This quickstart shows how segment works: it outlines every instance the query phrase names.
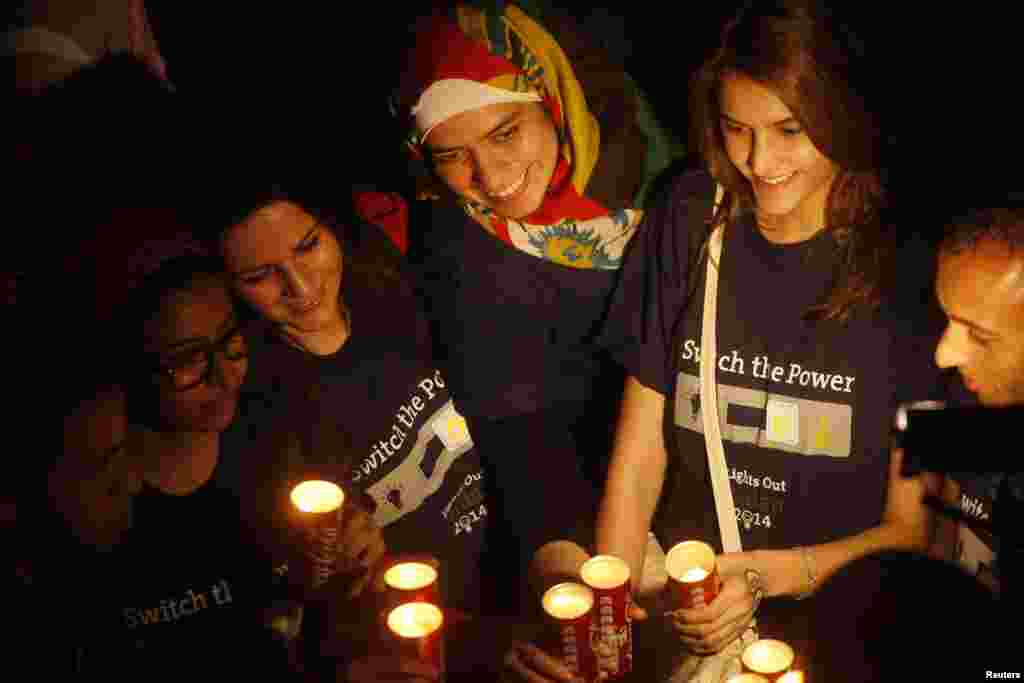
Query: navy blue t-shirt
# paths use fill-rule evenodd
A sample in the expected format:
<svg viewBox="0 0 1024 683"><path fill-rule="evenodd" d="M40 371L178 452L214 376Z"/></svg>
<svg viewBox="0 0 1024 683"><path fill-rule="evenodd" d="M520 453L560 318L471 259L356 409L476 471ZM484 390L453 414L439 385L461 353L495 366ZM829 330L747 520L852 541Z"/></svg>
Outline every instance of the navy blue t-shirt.
<svg viewBox="0 0 1024 683"><path fill-rule="evenodd" d="M719 279L717 333L718 412L743 549L780 548L821 543L858 533L880 523L885 501L891 425L898 401L937 397L943 386L931 357L939 329L925 304L904 306L891 296L877 309L855 311L846 323L809 320L807 310L825 302L835 282L842 255L831 233L824 231L798 244L774 244L765 239L748 213L726 229ZM654 530L666 547L685 539L702 539L720 548L720 537L707 469L700 400L699 369L705 262L697 257L708 230L714 186L707 174L696 172L679 177L666 204L648 212L626 262L602 340L616 351L630 375L668 397L666 435L670 464ZM909 281L899 283L909 291L927 291L927 287Z"/></svg>

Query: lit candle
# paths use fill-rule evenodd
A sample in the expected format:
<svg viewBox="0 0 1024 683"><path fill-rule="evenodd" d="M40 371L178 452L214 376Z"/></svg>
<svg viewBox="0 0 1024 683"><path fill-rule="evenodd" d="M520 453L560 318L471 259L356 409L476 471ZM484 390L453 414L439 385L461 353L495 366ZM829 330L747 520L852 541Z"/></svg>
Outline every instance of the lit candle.
<svg viewBox="0 0 1024 683"><path fill-rule="evenodd" d="M591 642L605 681L618 680L632 671L633 657L633 646L631 622L629 612L632 601L629 565L619 557L608 555L598 555L589 559L581 566L580 575L584 583L593 590L595 605L596 637Z"/></svg>
<svg viewBox="0 0 1024 683"><path fill-rule="evenodd" d="M293 489L290 496L293 504L301 511L311 513L326 513L335 510L341 506L344 500L344 494L341 488L331 482L316 480L301 482Z"/></svg>
<svg viewBox="0 0 1024 683"><path fill-rule="evenodd" d="M561 620L574 620L586 614L591 608L593 604L593 594L591 590L579 584L565 583L554 587L545 593L542 600L542 605L545 611L554 618Z"/></svg>
<svg viewBox="0 0 1024 683"><path fill-rule="evenodd" d="M745 670L771 677L776 677L786 672L792 664L794 659L794 653L791 647L782 641L767 639L763 639L751 643L743 652L741 660Z"/></svg>
<svg viewBox="0 0 1024 683"><path fill-rule="evenodd" d="M752 673L742 673L733 676L728 679L727 683L770 683L769 680L762 676Z"/></svg>
<svg viewBox="0 0 1024 683"><path fill-rule="evenodd" d="M669 588L674 598L675 606L689 608L705 606L713 600L719 590L716 566L716 558L713 548L707 544L699 541L684 541L673 546L666 555L665 565L669 578Z"/></svg>
<svg viewBox="0 0 1024 683"><path fill-rule="evenodd" d="M777 683L804 683L805 677L802 671L797 670L789 672L778 679Z"/></svg>
<svg viewBox="0 0 1024 683"><path fill-rule="evenodd" d="M387 625L390 630L397 635L404 638L421 638L429 635L441 628L443 621L443 614L437 606L429 603L415 602L402 605L392 610L387 617Z"/></svg>
<svg viewBox="0 0 1024 683"><path fill-rule="evenodd" d="M556 628L558 655L565 666L578 677L588 681L595 680L599 674L598 663L591 646L591 639L593 634L595 597L592 589L585 585L573 582L565 582L549 588L542 597L542 607L551 618Z"/></svg>
<svg viewBox="0 0 1024 683"><path fill-rule="evenodd" d="M298 484L291 492L290 497L294 506L303 513L302 525L305 529L307 544L299 554L296 570L297 580L308 589L317 590L334 574L338 529L344 494L341 488L332 482L317 480L310 480Z"/></svg>
<svg viewBox="0 0 1024 683"><path fill-rule="evenodd" d="M685 571L680 577L681 582L692 583L701 581L707 577L709 573L708 571L701 567L695 567Z"/></svg>
<svg viewBox="0 0 1024 683"><path fill-rule="evenodd" d="M581 577L587 585L594 589L605 590L617 589L630 580L630 571L628 565L622 560L614 556L600 555L589 559L581 568Z"/></svg>
<svg viewBox="0 0 1024 683"><path fill-rule="evenodd" d="M417 562L404 562L393 566L385 572L384 579L387 585L393 588L401 590L416 590L429 586L437 580L438 574L434 568L428 564Z"/></svg>

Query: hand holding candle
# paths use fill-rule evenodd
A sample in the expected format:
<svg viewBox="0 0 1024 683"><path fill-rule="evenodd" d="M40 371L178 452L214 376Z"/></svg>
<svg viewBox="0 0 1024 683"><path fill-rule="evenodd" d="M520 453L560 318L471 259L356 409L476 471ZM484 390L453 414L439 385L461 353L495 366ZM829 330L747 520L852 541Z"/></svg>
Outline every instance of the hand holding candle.
<svg viewBox="0 0 1024 683"><path fill-rule="evenodd" d="M691 652L703 655L719 652L742 635L750 625L761 596L760 575L749 567L749 559L744 553L732 553L715 556L712 548L704 543L689 541L677 545L665 556L670 600L679 607L669 613L672 625L682 641Z"/></svg>
<svg viewBox="0 0 1024 683"><path fill-rule="evenodd" d="M349 575L351 580L347 587L347 595L349 599L356 597L369 583L373 578L373 573L386 552L386 546L381 530L376 524L371 513L356 500L346 500L343 510L337 545L336 572Z"/></svg>
<svg viewBox="0 0 1024 683"><path fill-rule="evenodd" d="M715 552L709 545L698 541L686 541L673 546L666 556L666 569L669 579L669 588L672 592L674 604L679 607L690 608L708 605L715 597L719 589Z"/></svg>

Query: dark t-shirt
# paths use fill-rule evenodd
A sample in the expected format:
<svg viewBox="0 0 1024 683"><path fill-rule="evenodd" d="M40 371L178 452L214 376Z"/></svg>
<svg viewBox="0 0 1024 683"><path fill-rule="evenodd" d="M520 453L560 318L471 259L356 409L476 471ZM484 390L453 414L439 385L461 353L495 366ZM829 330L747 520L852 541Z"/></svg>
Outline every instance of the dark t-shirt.
<svg viewBox="0 0 1024 683"><path fill-rule="evenodd" d="M185 497L166 494L147 486L135 501L135 523L124 543L104 559L101 584L106 595L96 602L107 607L94 623L98 627L106 621L112 638L87 651L85 669L105 675L113 665L118 672L152 678L174 678L274 671L283 672L286 662L284 651L273 647L270 631L262 627L259 610L270 604L274 581L272 564L249 539L243 527L237 498L212 480Z"/></svg>
<svg viewBox="0 0 1024 683"><path fill-rule="evenodd" d="M305 456L310 466L331 472L351 495L364 494L391 553L428 553L442 560L442 588L450 604L470 611L480 602L477 568L488 516L479 458L465 423L452 404L446 380L430 363L426 327L411 291L401 279L384 279L371 283L347 271L342 294L351 314L352 334L340 351L328 357L315 357L283 343L268 328L257 333L250 346L251 367L239 412L238 431L250 440L260 440L261 430L286 425L309 435Z"/></svg>
<svg viewBox="0 0 1024 683"><path fill-rule="evenodd" d="M413 204L408 258L431 325L439 365L451 381L453 396L466 415L498 419L539 411L560 403L572 403L587 411L595 404L616 406L621 379L611 361L591 343L617 277L617 271L574 268L537 258L493 237L456 206L433 202ZM599 405L593 412L607 414ZM595 424L594 430L608 426Z"/></svg>
<svg viewBox="0 0 1024 683"><path fill-rule="evenodd" d="M997 535L996 502L999 497L1000 487L1006 475L966 475L962 476L960 508L969 520L957 524L957 535L954 559L971 575L976 577L989 588L996 589L1000 588L999 553L999 539ZM1018 484L1017 493L1010 500L1023 500ZM1010 481L1017 482L1021 479L1019 475Z"/></svg>
<svg viewBox="0 0 1024 683"><path fill-rule="evenodd" d="M847 323L807 321L805 311L825 300L835 278L839 258L833 237L825 231L800 244L782 245L767 242L748 215L726 229L719 282L717 326L719 417L743 549L780 548L821 543L855 534L880 523L885 500L892 416L899 401L937 396L941 385L931 360L938 327L918 322L913 310L891 297L879 310L855 312ZM698 380L705 265L697 256L707 229L714 189L707 174L691 173L678 178L667 203L647 216L627 261L603 337L638 381L671 398L666 405L666 438L670 462L654 530L665 548L685 539L700 539L722 548L706 461ZM912 281L900 283L909 290L920 291Z"/></svg>

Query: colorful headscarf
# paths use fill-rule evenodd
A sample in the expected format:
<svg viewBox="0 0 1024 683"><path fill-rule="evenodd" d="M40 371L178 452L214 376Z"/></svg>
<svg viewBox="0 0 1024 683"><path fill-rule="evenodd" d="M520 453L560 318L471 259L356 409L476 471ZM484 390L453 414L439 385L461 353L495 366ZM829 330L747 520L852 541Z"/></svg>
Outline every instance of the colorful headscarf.
<svg viewBox="0 0 1024 683"><path fill-rule="evenodd" d="M541 207L521 220L508 219L471 200L459 199L466 212L505 241L526 253L571 267L613 269L620 265L623 249L635 232L641 211L623 208L612 210L585 196L585 190L600 154L600 128L587 105L583 90L565 53L547 31L516 6L497 3L499 10L485 10L459 3L449 13L434 15L417 37L399 96L404 113L408 115L411 129L407 141L413 153L423 159L422 143L429 131L453 115L496 103L538 101L546 105L561 140L559 158Z"/></svg>

